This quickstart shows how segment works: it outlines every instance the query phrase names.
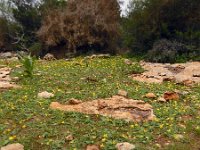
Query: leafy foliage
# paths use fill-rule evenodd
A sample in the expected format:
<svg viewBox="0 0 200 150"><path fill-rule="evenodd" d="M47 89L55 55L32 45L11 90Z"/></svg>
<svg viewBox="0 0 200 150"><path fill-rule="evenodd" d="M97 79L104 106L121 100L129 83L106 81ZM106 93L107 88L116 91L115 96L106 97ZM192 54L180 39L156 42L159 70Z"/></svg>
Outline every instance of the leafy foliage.
<svg viewBox="0 0 200 150"><path fill-rule="evenodd" d="M131 9L128 17L123 19L124 33L124 42L126 46L130 48L134 52L146 52L153 47L154 42L158 40L163 39L176 40L187 45L199 47L200 35L199 36L200 26L200 5L199 0L151 0L133 0L130 6Z"/></svg>
<svg viewBox="0 0 200 150"><path fill-rule="evenodd" d="M18 55L19 61L20 61L24 68L24 76L27 77L31 77L32 79L33 75L33 72L35 60L36 59L30 56L32 55L23 56L19 54Z"/></svg>

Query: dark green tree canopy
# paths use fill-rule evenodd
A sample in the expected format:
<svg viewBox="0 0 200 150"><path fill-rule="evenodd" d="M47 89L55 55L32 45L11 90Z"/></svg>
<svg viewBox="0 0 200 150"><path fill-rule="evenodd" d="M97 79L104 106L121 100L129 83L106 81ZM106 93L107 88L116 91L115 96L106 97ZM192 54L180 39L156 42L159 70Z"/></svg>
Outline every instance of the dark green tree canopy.
<svg viewBox="0 0 200 150"><path fill-rule="evenodd" d="M173 39L179 40L182 42L190 43L191 44L198 45L200 37L200 5L199 0L143 0L145 1L137 0L133 0L130 6L131 10L128 16L124 22L125 44L132 49L136 51L144 51L148 50L152 48L153 44L156 40L165 38L168 39Z"/></svg>

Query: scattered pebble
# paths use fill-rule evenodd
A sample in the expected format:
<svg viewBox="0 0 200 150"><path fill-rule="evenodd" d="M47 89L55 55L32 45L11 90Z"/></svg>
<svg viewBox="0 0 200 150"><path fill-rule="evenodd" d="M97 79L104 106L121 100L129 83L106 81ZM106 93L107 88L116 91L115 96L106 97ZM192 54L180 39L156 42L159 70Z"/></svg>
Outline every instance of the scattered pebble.
<svg viewBox="0 0 200 150"><path fill-rule="evenodd" d="M65 138L66 141L72 141L74 138L72 134L71 134L66 137Z"/></svg>
<svg viewBox="0 0 200 150"><path fill-rule="evenodd" d="M119 90L118 93L119 96L122 96L127 97L128 96L128 92L127 92L123 90Z"/></svg>
<svg viewBox="0 0 200 150"><path fill-rule="evenodd" d="M116 146L117 150L132 150L136 148L135 145L131 144L127 142L123 142L125 143L120 143L116 144Z"/></svg>
<svg viewBox="0 0 200 150"><path fill-rule="evenodd" d="M163 96L166 101L175 100L179 100L180 98L178 93L174 92L165 92Z"/></svg>
<svg viewBox="0 0 200 150"><path fill-rule="evenodd" d="M166 102L166 101L163 97L159 97L157 101L160 102Z"/></svg>
<svg viewBox="0 0 200 150"><path fill-rule="evenodd" d="M86 150L100 150L99 146L95 145L88 145L86 148Z"/></svg>
<svg viewBox="0 0 200 150"><path fill-rule="evenodd" d="M38 98L42 98L46 99L54 97L54 94L50 93L46 91L43 92L39 93L38 94Z"/></svg>
<svg viewBox="0 0 200 150"><path fill-rule="evenodd" d="M153 99L157 97L154 93L149 93L144 96L147 98Z"/></svg>

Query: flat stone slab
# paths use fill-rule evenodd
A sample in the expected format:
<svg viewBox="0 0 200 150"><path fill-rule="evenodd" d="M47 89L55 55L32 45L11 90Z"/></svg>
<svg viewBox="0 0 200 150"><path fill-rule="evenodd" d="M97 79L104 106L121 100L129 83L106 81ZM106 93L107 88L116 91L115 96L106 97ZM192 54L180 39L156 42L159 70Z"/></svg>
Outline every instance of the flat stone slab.
<svg viewBox="0 0 200 150"><path fill-rule="evenodd" d="M14 143L16 144L10 144L1 148L0 149L1 150L24 150L24 146L18 143Z"/></svg>
<svg viewBox="0 0 200 150"><path fill-rule="evenodd" d="M50 106L51 109L64 111L71 112L78 112L86 114L98 114L104 116L111 117L117 119L123 119L127 121L135 121L133 122L148 121L153 120L155 117L154 113L153 115L153 110L151 105L140 100L127 99L127 98L120 96L112 96L114 97L103 99L99 99L91 101L85 102L75 105L63 105L57 102L52 102Z"/></svg>
<svg viewBox="0 0 200 150"><path fill-rule="evenodd" d="M141 64L144 69L146 70L144 73L140 74L133 74L131 77L135 80L142 82L153 83L161 83L164 81L172 81L177 83L190 84L200 83L200 62L192 62L176 64L170 64L152 63L142 62Z"/></svg>
<svg viewBox="0 0 200 150"><path fill-rule="evenodd" d="M11 82L12 80L10 77L11 68L5 67L1 68L0 69L0 91L2 91L14 88L19 88L21 87L15 84L16 83Z"/></svg>

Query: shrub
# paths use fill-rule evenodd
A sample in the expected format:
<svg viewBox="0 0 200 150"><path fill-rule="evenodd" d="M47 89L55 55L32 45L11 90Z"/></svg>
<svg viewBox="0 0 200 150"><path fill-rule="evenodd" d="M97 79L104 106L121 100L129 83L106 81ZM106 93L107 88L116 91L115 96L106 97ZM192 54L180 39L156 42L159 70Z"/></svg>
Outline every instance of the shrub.
<svg viewBox="0 0 200 150"><path fill-rule="evenodd" d="M123 19L123 30L124 44L129 48L135 53L139 51L146 53L150 49L152 49L153 45L157 40L166 39L174 40L175 39L187 45L193 45L199 47L200 35L199 33L200 29L200 19L199 21L200 15L200 5L199 0L132 0L131 2L130 9L129 13L127 17Z"/></svg>
<svg viewBox="0 0 200 150"><path fill-rule="evenodd" d="M164 63L175 63L177 59L181 56L187 55L189 51L188 50L185 45L175 41L173 42L172 42L168 40L162 39L164 40L160 40L154 43L153 49L148 51L146 58L146 60L153 62Z"/></svg>
<svg viewBox="0 0 200 150"><path fill-rule="evenodd" d="M120 25L119 27L120 16L119 5L117 0L83 0L68 0L65 8L52 11L45 17L43 21L42 26L38 32L38 36L44 44L52 49L62 50L66 53L77 53L83 52L81 53L86 53L90 50L95 50L101 52L109 52L114 53L116 49L115 47L119 36L119 31Z"/></svg>

